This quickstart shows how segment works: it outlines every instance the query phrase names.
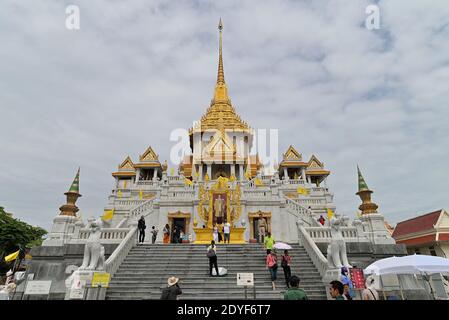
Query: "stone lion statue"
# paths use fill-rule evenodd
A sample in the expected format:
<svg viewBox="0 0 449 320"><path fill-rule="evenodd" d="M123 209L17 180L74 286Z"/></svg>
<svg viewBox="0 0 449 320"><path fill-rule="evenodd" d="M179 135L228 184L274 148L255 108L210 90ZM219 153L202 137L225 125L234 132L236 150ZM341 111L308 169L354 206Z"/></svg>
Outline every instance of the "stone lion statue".
<svg viewBox="0 0 449 320"><path fill-rule="evenodd" d="M327 249L327 256L328 264L329 268L336 268L341 269L343 266L348 268L352 268L348 261L347 257L345 241L342 234L341 229L342 225L346 222L344 217L338 216L334 216L329 221L331 229L331 241Z"/></svg>
<svg viewBox="0 0 449 320"><path fill-rule="evenodd" d="M105 252L104 247L100 244L100 240L102 223L101 218L97 219L98 220L91 219L88 224L91 231L85 245L83 262L79 269L80 270L104 270L104 264L105 260L104 256Z"/></svg>

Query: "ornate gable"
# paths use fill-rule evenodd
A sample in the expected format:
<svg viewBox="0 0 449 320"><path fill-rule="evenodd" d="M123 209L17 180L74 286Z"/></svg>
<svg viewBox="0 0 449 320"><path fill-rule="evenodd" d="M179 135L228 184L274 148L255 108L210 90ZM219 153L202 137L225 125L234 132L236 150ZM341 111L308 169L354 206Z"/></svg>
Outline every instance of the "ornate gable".
<svg viewBox="0 0 449 320"><path fill-rule="evenodd" d="M308 169L323 169L324 165L315 155L314 156L313 154L308 163Z"/></svg>
<svg viewBox="0 0 449 320"><path fill-rule="evenodd" d="M302 156L291 144L290 146L284 155L284 160L302 161Z"/></svg>
<svg viewBox="0 0 449 320"><path fill-rule="evenodd" d="M234 155L236 151L234 147L232 142L229 139L227 135L223 132L218 131L213 137L212 140L206 147L205 153L210 156L213 157L221 157L222 154L229 154Z"/></svg>
<svg viewBox="0 0 449 320"><path fill-rule="evenodd" d="M143 154L139 157L140 159L140 161L158 161L158 156L154 151L150 145Z"/></svg>
<svg viewBox="0 0 449 320"><path fill-rule="evenodd" d="M134 165L130 157L128 156L119 166L119 170L122 171L134 171Z"/></svg>

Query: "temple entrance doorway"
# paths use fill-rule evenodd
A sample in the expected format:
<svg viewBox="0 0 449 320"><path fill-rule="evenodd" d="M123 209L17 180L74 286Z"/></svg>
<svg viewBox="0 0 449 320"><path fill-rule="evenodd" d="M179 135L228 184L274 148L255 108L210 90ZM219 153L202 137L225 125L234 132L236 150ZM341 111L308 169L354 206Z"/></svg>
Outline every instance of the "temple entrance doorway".
<svg viewBox="0 0 449 320"><path fill-rule="evenodd" d="M180 242L179 239L181 232L181 231L185 234L186 228L185 230L186 224L186 219L184 218L173 218L173 220L171 228L172 232L171 237L171 241L172 243L176 243ZM177 234L174 234L174 230L175 226L176 226L178 230Z"/></svg>

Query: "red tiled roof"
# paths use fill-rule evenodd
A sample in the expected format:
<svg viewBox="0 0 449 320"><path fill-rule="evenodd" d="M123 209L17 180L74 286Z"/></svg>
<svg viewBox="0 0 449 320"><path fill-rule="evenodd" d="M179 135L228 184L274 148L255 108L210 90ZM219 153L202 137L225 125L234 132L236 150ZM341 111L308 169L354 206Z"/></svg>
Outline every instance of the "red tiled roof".
<svg viewBox="0 0 449 320"><path fill-rule="evenodd" d="M396 242L397 244L416 245L421 245L435 242L436 240L436 236L435 234L431 234L431 235L422 236L409 239L405 240L397 240Z"/></svg>
<svg viewBox="0 0 449 320"><path fill-rule="evenodd" d="M398 223L393 233L392 237L396 239L403 236L414 233L421 232L434 229L433 225L434 226L437 222L441 214L442 210L437 211L433 212L420 216Z"/></svg>

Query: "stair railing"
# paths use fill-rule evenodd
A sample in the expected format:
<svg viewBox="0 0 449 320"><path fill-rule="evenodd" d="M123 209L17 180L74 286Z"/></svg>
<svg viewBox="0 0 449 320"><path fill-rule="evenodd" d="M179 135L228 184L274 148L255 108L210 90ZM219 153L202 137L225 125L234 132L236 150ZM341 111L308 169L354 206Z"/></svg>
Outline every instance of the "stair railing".
<svg viewBox="0 0 449 320"><path fill-rule="evenodd" d="M310 236L309 233L301 223L297 223L298 227L298 231L300 243L305 249L321 276L324 277L328 269L328 261L316 244Z"/></svg>
<svg viewBox="0 0 449 320"><path fill-rule="evenodd" d="M106 272L110 273L111 279L113 276L129 253L132 248L137 242L137 226L132 226L126 237L122 241L105 263L105 268Z"/></svg>
<svg viewBox="0 0 449 320"><path fill-rule="evenodd" d="M287 197L288 196L284 196L284 198L286 202L287 208L288 208L290 212L295 212L295 216L311 227L316 226L321 226L321 224L313 218L313 214L312 210L306 208L297 202L292 199Z"/></svg>

